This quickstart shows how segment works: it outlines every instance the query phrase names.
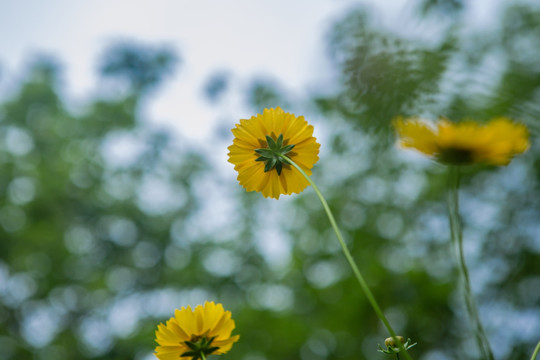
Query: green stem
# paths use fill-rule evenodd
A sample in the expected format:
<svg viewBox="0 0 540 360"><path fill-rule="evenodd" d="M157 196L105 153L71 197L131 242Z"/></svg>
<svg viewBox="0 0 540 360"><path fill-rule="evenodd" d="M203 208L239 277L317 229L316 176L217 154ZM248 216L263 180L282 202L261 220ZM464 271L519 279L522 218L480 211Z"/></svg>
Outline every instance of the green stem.
<svg viewBox="0 0 540 360"><path fill-rule="evenodd" d="M359 283L361 288L374 310L376 314L382 322L393 339L398 346L396 347L401 347L402 345L395 332L379 306L373 294L365 281L344 241L333 215L325 199L316 184L312 180L296 163L286 156L280 155L282 159L294 167L303 175L313 188L322 204L327 216L336 235L343 252ZM407 359L412 360L412 358L405 349L404 352Z"/></svg>
<svg viewBox="0 0 540 360"><path fill-rule="evenodd" d="M530 360L535 360L537 356L540 351L540 341L539 341L532 355Z"/></svg>
<svg viewBox="0 0 540 360"><path fill-rule="evenodd" d="M204 352L201 351L201 360L206 360L206 356L205 356Z"/></svg>
<svg viewBox="0 0 540 360"><path fill-rule="evenodd" d="M464 288L466 306L469 316L472 320L475 331L475 337L479 348L482 354L484 359L494 360L494 356L480 319L476 304L471 289L469 272L466 264L463 246L463 234L461 221L459 215L459 187L460 179L459 166L450 166L449 183L449 194L448 198L449 216L452 243L455 249Z"/></svg>

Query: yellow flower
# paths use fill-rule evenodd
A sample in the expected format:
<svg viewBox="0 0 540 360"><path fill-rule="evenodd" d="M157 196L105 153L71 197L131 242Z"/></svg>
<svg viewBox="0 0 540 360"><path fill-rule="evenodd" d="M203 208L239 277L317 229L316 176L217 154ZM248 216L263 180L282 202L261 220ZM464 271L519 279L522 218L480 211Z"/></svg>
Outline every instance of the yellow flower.
<svg viewBox="0 0 540 360"><path fill-rule="evenodd" d="M270 197L278 199L281 194L301 193L309 184L300 172L284 161L281 156L285 155L293 161L309 175L311 175L311 169L318 160L319 145L313 135L313 127L306 122L303 116L296 117L294 114L286 113L278 107L273 109L265 109L263 113L248 119L242 119L232 131L234 136L233 145L229 146L229 162L235 165L235 169L238 173L237 181L248 191L259 191L266 197Z"/></svg>
<svg viewBox="0 0 540 360"><path fill-rule="evenodd" d="M219 355L228 352L231 348L233 343L239 340L239 335L231 336L231 332L235 327L235 322L231 318L231 311L224 311L222 304L216 304L213 302L205 302L204 306L198 305L193 312L190 306L184 307L180 310L175 310L175 316L169 319L164 326L164 323L159 324L156 333L156 342L160 345L155 348L155 356L161 360L177 360L182 357L189 358L193 360L204 359L209 355Z"/></svg>
<svg viewBox="0 0 540 360"><path fill-rule="evenodd" d="M458 123L453 123L445 119L440 119L435 126L417 118L411 118L407 119L399 118L395 120L394 124L400 139L400 145L406 148L414 148L424 154L434 158L438 161L448 164L459 165L478 163L484 163L494 165L507 165L515 155L522 153L529 148L528 131L524 125L515 123L506 118L498 117L485 124L481 124L471 121L465 121Z"/></svg>

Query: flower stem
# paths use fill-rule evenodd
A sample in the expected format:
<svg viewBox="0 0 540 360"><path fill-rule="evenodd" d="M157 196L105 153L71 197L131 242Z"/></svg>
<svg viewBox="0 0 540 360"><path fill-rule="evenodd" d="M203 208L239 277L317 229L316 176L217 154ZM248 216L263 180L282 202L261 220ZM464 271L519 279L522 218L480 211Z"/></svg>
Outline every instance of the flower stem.
<svg viewBox="0 0 540 360"><path fill-rule="evenodd" d="M531 360L535 360L537 356L540 351L540 341L539 341L531 357Z"/></svg>
<svg viewBox="0 0 540 360"><path fill-rule="evenodd" d="M382 322L398 347L402 347L403 344L401 343L392 327L379 306L373 294L365 281L344 241L333 215L325 199L317 186L310 177L296 163L286 156L281 155L284 161L285 161L294 167L303 175L313 188L322 204L327 216L336 235L343 252L348 262L364 293L374 310L376 314ZM405 357L409 360L413 359L404 348Z"/></svg>
<svg viewBox="0 0 540 360"><path fill-rule="evenodd" d="M461 221L459 215L459 192L460 174L458 166L451 166L449 176L449 190L448 199L449 219L452 243L456 252L457 259L464 287L466 307L474 326L476 341L484 359L494 360L494 356L480 319L476 304L472 293L469 274L465 259L463 244L463 234Z"/></svg>
<svg viewBox="0 0 540 360"><path fill-rule="evenodd" d="M204 352L201 351L201 360L206 360L206 356L205 356Z"/></svg>

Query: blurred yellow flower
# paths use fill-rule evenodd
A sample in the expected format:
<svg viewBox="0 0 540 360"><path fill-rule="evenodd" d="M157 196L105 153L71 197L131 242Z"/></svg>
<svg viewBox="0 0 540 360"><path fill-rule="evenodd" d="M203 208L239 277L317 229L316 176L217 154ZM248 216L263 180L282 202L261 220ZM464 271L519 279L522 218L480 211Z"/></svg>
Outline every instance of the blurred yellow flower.
<svg viewBox="0 0 540 360"><path fill-rule="evenodd" d="M513 122L506 118L501 117L493 119L484 125L471 121L465 121L458 123L453 123L445 119L440 119L434 126L430 123L417 118L406 119L398 118L393 122L399 137L399 142L402 147L415 149L443 163L455 165L461 165L477 163L484 163L494 165L507 165L515 155L522 153L529 148L528 131L524 125Z"/></svg>
<svg viewBox="0 0 540 360"><path fill-rule="evenodd" d="M219 355L228 352L231 348L233 343L239 340L239 335L231 336L231 332L235 327L235 322L231 318L231 311L224 311L222 304L216 304L213 302L205 302L204 306L198 305L193 312L190 306L175 311L175 316L169 319L164 326L164 323L159 324L156 333L156 342L160 345L155 348L155 356L161 360L177 360L183 357L190 358L193 360L204 359L209 355Z"/></svg>
<svg viewBox="0 0 540 360"><path fill-rule="evenodd" d="M311 169L318 160L319 145L313 135L313 127L306 122L303 116L296 117L294 114L286 113L278 107L273 109L265 109L263 113L248 119L242 119L232 131L234 137L233 144L228 147L229 153L229 159L238 173L237 181L248 191L259 191L264 196L278 199L281 194L301 193L309 184L302 174L283 160L282 156L286 156L293 161L309 175L311 175Z"/></svg>

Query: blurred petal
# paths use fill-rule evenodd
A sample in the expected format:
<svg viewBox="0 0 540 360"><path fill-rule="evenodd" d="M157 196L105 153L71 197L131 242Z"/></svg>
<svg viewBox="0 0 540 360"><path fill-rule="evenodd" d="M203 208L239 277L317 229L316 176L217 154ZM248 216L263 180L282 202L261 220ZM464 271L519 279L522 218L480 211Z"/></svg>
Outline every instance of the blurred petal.
<svg viewBox="0 0 540 360"><path fill-rule="evenodd" d="M484 125L473 121L465 121L458 123L453 123L445 119L440 119L434 130L427 122L416 118L405 119L397 118L394 123L402 147L413 148L443 163L458 165L477 163L484 163L494 165L507 165L514 156L524 152L529 148L528 131L524 125L515 123L509 119L500 117L493 119Z"/></svg>

